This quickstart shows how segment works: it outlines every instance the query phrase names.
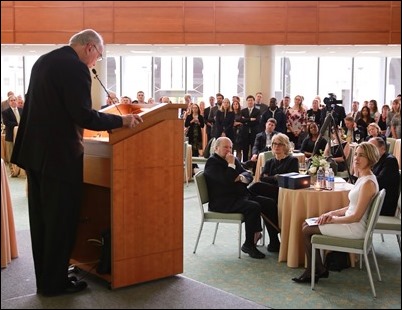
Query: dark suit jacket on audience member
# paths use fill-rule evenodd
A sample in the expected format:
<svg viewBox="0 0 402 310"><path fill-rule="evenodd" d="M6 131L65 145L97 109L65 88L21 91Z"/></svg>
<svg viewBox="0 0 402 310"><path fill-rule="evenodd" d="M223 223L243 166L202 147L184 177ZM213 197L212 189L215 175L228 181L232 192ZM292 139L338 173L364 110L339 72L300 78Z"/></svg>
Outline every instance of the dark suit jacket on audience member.
<svg viewBox="0 0 402 310"><path fill-rule="evenodd" d="M18 123L15 115L11 107L9 108L8 108L2 112L3 122L5 126L5 141L12 142L14 141L14 127L18 126ZM17 108L21 118L23 110L22 108L21 108Z"/></svg>
<svg viewBox="0 0 402 310"><path fill-rule="evenodd" d="M268 119L270 118L274 118L277 122L275 129L278 132L284 133L286 134L286 116L282 109L278 108L277 108L274 112L269 109L264 112L261 116L260 121L260 131L265 131L265 125Z"/></svg>
<svg viewBox="0 0 402 310"><path fill-rule="evenodd" d="M388 153L384 153L379 160L375 165L372 170L375 175L376 175L380 190L384 188L386 189L386 194L380 215L384 215L393 216L397 207L398 199L399 195L400 181L399 168L397 160L394 156Z"/></svg>
<svg viewBox="0 0 402 310"><path fill-rule="evenodd" d="M206 179L209 197L209 211L226 212L233 212L231 208L237 200L251 195L247 189L247 184L240 182L233 182L239 174L243 175L251 182L253 178L250 172L243 168L238 160L235 161L236 169L229 168L227 161L216 154L209 157L205 166L204 174Z"/></svg>
<svg viewBox="0 0 402 310"><path fill-rule="evenodd" d="M266 145L267 135L265 131L264 131L257 134L255 140L252 150L252 155L261 153L262 152L268 151L268 149ZM271 140L273 136L278 133L277 131L273 131L271 134Z"/></svg>

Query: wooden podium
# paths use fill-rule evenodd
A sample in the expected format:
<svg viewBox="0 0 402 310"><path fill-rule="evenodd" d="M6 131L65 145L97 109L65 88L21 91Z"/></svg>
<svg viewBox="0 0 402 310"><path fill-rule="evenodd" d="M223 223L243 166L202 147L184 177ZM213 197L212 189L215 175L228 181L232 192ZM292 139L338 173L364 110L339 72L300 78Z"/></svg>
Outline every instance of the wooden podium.
<svg viewBox="0 0 402 310"><path fill-rule="evenodd" d="M117 288L183 273L183 121L178 118L178 109L187 107L183 104L159 104L155 105L121 104L103 109L102 112L117 114L135 113L141 115L144 122L132 129L126 128L116 129L109 133L84 130L84 194L81 220L77 233L77 242L70 262L81 269L97 275L110 283L111 288ZM102 246L96 241L101 239L101 233L109 228L111 232L111 274L98 274L96 270L101 253Z"/></svg>

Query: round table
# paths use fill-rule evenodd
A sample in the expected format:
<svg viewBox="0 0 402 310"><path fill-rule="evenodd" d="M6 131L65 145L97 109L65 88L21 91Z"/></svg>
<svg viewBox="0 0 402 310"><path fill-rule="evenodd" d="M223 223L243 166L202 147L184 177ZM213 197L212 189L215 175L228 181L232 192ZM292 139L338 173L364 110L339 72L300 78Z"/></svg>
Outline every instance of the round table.
<svg viewBox="0 0 402 310"><path fill-rule="evenodd" d="M335 190L331 191L327 190L322 190L318 191L311 187L306 189L300 189L296 190L283 188L279 188L278 203L279 223L281 231L281 243L278 261L282 262L286 261L288 266L294 268L305 265L305 255L301 230L303 221L307 218L318 216L326 212L344 207L349 204L348 194L354 185L345 182L339 178L336 178L335 185Z"/></svg>

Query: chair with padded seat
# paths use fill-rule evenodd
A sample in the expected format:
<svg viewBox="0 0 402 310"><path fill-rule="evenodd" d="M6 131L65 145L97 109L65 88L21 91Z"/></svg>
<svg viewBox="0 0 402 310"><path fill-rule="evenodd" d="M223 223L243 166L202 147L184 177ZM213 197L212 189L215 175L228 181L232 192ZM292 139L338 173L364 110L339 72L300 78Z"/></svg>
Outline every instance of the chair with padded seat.
<svg viewBox="0 0 402 310"><path fill-rule="evenodd" d="M209 207L205 206L209 201L208 191L204 173L204 171L199 171L194 176L201 215L201 222L198 234L193 253L195 254L198 246L203 227L205 222L211 222L216 223L216 225L212 244L214 244L216 239L219 223L223 223L238 224L238 257L241 258L241 245L242 223L244 222L244 218L243 214L239 213L223 213L217 212L207 211L204 209Z"/></svg>
<svg viewBox="0 0 402 310"><path fill-rule="evenodd" d="M401 252L401 192L399 196L397 208L394 216L390 216L380 215L378 220L374 229L374 233L380 233L381 235L382 241L384 242L383 234L387 234L396 235L397 241Z"/></svg>
<svg viewBox="0 0 402 310"><path fill-rule="evenodd" d="M385 196L385 189L381 189L372 200L369 207L370 207L369 215L367 221L367 230L364 239L351 239L329 236L318 234L313 235L311 239L312 245L311 288L313 291L315 286L315 272L316 250L326 250L353 253L363 255L372 291L374 298L376 294L368 257L369 252L371 251L376 269L379 281L381 281L381 277L373 245L372 238L375 226L377 222ZM363 266L360 263L360 268Z"/></svg>
<svg viewBox="0 0 402 310"><path fill-rule="evenodd" d="M395 146L396 139L391 137L387 137L386 141L387 147L387 152L391 154L393 154L394 150L394 146Z"/></svg>

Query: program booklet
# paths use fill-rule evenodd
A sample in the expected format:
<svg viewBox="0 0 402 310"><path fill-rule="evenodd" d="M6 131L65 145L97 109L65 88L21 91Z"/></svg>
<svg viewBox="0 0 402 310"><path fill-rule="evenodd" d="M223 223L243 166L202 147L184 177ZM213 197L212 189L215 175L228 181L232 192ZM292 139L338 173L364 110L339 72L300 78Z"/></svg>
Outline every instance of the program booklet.
<svg viewBox="0 0 402 310"><path fill-rule="evenodd" d="M319 225L317 223L318 217L312 217L314 218L309 218L305 219L306 223L310 226L315 226Z"/></svg>

